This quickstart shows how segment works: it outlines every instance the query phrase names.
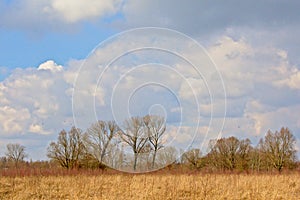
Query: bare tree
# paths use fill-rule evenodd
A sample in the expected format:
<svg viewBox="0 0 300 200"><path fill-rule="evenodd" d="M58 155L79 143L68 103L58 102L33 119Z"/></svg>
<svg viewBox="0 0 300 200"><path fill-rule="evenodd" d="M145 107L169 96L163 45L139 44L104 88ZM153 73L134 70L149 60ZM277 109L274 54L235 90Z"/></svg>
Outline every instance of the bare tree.
<svg viewBox="0 0 300 200"><path fill-rule="evenodd" d="M250 151L249 156L249 168L253 171L251 172L257 171L257 172L265 168L265 163L266 163L264 159L263 158L263 154L260 150L259 147L255 147L257 148L254 148Z"/></svg>
<svg viewBox="0 0 300 200"><path fill-rule="evenodd" d="M7 157L3 156L4 157L0 157L0 169L6 168L7 167L8 159Z"/></svg>
<svg viewBox="0 0 300 200"><path fill-rule="evenodd" d="M234 137L230 137L228 138L223 138L216 140L212 140L210 143L210 152L208 153L209 163L213 165L214 167L225 170L226 169L233 170L237 168L239 166L243 169L247 167L248 163L249 153L251 149L250 143L251 145L250 139L242 140L241 141Z"/></svg>
<svg viewBox="0 0 300 200"><path fill-rule="evenodd" d="M105 163L106 164L111 167L115 169L122 169L123 163L124 165L125 157L124 152L122 146L115 146L115 143L113 143L109 146L113 147L108 151L107 152L107 156L105 157L110 158L106 160ZM120 141L116 142L119 143L119 142Z"/></svg>
<svg viewBox="0 0 300 200"><path fill-rule="evenodd" d="M188 165L193 168L197 168L200 167L201 155L200 149L192 149L182 154L182 162L187 165Z"/></svg>
<svg viewBox="0 0 300 200"><path fill-rule="evenodd" d="M55 142L51 142L48 148L48 151L47 156L52 159L58 161L61 166L67 168L67 169L77 167L79 164L79 160L82 155L84 151L84 146L82 140L82 132L81 130L74 127L72 127L70 131L68 133L64 130L63 130L59 133L58 140L55 144Z"/></svg>
<svg viewBox="0 0 300 200"><path fill-rule="evenodd" d="M215 141L211 141L209 155L210 153L210 163L212 163L215 167L219 168L232 170L235 168L238 150L238 139L234 137L229 137L231 138L222 138Z"/></svg>
<svg viewBox="0 0 300 200"><path fill-rule="evenodd" d="M25 157L27 157L27 154L25 152L25 147L22 145L16 143L14 144L9 143L11 144L7 144L7 148L6 155L8 158L9 159L13 161L15 165L16 169L17 168L19 163L24 160Z"/></svg>
<svg viewBox="0 0 300 200"><path fill-rule="evenodd" d="M147 128L148 135L149 139L149 141L153 150L152 164L152 168L154 167L155 163L156 155L158 150L160 150L163 146L163 136L166 130L165 119L162 117L160 116L148 115L143 118L144 123Z"/></svg>
<svg viewBox="0 0 300 200"><path fill-rule="evenodd" d="M250 139L246 138L248 139L241 140L239 141L238 156L238 160L237 164L240 170L245 170L249 169L250 165L251 154L253 151L253 146L252 148Z"/></svg>
<svg viewBox="0 0 300 200"><path fill-rule="evenodd" d="M261 150L264 154L265 158L266 158L268 163L269 163L276 169L280 172L281 172L284 167L287 167L294 163L295 163L296 154L295 145L296 140L295 138L288 128L286 128L282 127L280 131L275 131L277 132L273 133L269 130L265 138L260 141L260 146Z"/></svg>
<svg viewBox="0 0 300 200"><path fill-rule="evenodd" d="M120 130L117 124L113 121L109 121L107 122L103 121L99 121L94 124L92 124L90 128L88 128L84 136L84 140L87 151L99 162L99 168L100 166L101 168L105 161L105 156L110 155L110 156L114 155L113 152L118 141L117 141L115 137L118 131ZM108 160L108 158L106 158L106 162L110 162Z"/></svg>
<svg viewBox="0 0 300 200"><path fill-rule="evenodd" d="M178 152L176 148L171 146L166 146L168 147L164 147L158 151L157 156L157 162L159 167L163 167L174 163L178 157Z"/></svg>
<svg viewBox="0 0 300 200"><path fill-rule="evenodd" d="M123 141L129 145L133 152L134 156L134 160L133 169L136 170L138 156L143 150L148 141L148 137L145 133L145 128L144 123L142 118L138 117L133 117L125 121L125 130L119 132L120 137Z"/></svg>

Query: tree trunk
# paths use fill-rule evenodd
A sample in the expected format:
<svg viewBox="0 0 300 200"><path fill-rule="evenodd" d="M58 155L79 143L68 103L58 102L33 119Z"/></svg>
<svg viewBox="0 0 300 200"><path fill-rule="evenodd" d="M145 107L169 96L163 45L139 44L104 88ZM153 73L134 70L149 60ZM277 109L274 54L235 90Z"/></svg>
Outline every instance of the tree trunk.
<svg viewBox="0 0 300 200"><path fill-rule="evenodd" d="M152 165L152 170L154 168L156 156L156 151L155 149L153 156Z"/></svg>
<svg viewBox="0 0 300 200"><path fill-rule="evenodd" d="M134 153L134 166L133 167L134 171L136 171L137 159L137 153Z"/></svg>

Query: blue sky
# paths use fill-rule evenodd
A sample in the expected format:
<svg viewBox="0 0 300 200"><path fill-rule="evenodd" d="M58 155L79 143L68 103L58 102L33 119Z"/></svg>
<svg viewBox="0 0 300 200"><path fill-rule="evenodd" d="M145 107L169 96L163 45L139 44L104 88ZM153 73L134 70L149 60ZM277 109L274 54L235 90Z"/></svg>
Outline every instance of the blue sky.
<svg viewBox="0 0 300 200"><path fill-rule="evenodd" d="M116 32L115 30L98 27L96 27L90 24L86 24L80 29L70 33L58 33L52 32L46 33L46 32L41 35L29 35L35 33L28 33L18 30L6 30L8 29L1 30L0 36L1 52L0 58L2 62L1 66L7 67L11 70L17 67L33 67L37 66L43 62L52 59L61 64L65 64L72 59L84 59L92 49L100 42Z"/></svg>
<svg viewBox="0 0 300 200"><path fill-rule="evenodd" d="M146 114L153 105L161 104L165 106L164 110L158 106L159 113L168 113L170 137L174 137L180 122L178 100L189 111L194 111L195 105L190 100L193 96L191 87L195 89L196 95L200 100L199 106L201 123L199 129L201 134L207 132L212 139L223 124L224 96L220 86L220 77L216 76L215 67L202 69L210 90L215 94L213 102L209 102L209 96L204 83L204 79L196 75L185 62L179 59L156 52L137 52L116 62L105 74L102 85L97 88L97 76L111 56L134 47L139 43L156 45L158 41L162 43L169 41L166 45L169 49L181 51L196 63L202 59L202 54L191 47L190 40L184 42L167 37L163 40L144 38L148 33L138 34L134 37L126 36L127 40L117 37L100 46L88 57L92 50L100 43L120 32L141 27L156 27L167 28L182 32L201 44L219 69L226 90L227 110L223 132L223 136L234 135L241 138L249 137L255 145L258 139L264 136L268 129L277 130L284 126L288 126L297 138L299 149L300 131L300 119L298 115L300 111L300 41L298 37L300 33L300 3L296 0L263 0L258 2L231 0L224 2L207 0L195 1L168 1L104 0L64 0L9 0L0 2L0 145L0 156L4 154L6 144L12 142L24 143L32 159L45 159L46 148L50 141L56 139L58 132L64 128L69 129L74 123L72 105L72 92L75 88L74 81L82 64L87 63L82 72L82 87L78 91L89 91L79 98L84 103L79 105L77 112L84 113L80 106L84 106L91 101L92 92L97 90L96 99L97 116L102 119L112 119L111 104L111 91L119 80L123 93L129 92L145 80L165 80L170 90L149 88L135 92L132 97L135 105L128 105L134 114ZM192 112L185 112L182 130L187 133L178 136L175 144L192 139L189 130L194 129L197 114ZM134 66L153 62L168 65L184 76L185 80L179 81L180 77L162 66L152 66L155 70L140 68L135 69L141 74L129 73L123 80L119 79ZM154 36L164 38L164 32L153 31ZM211 114L214 119L212 126L208 126ZM102 57L94 59L98 51ZM123 105L121 101L116 101L116 105ZM87 118L83 119L79 117L78 121L84 122ZM212 105L214 109L213 115L211 111Z"/></svg>

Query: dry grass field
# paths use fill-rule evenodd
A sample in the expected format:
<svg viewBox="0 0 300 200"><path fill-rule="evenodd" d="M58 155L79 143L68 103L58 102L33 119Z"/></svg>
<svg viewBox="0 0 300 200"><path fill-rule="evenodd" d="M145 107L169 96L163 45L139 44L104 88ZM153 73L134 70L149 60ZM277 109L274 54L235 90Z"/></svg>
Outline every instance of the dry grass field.
<svg viewBox="0 0 300 200"><path fill-rule="evenodd" d="M0 199L120 199L216 199L294 199L299 199L300 195L300 174L272 175L244 175L231 174L190 174L192 175L182 174L171 175L165 174L155 174L133 175L125 174L105 175L100 175L45 176L6 177L0 177Z"/></svg>

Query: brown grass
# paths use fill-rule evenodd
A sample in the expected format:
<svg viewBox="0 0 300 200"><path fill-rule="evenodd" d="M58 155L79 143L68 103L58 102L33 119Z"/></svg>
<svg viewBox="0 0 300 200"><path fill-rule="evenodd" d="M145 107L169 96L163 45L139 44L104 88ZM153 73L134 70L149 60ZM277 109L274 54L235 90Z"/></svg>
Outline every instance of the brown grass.
<svg viewBox="0 0 300 200"><path fill-rule="evenodd" d="M0 199L119 199L214 199L299 199L300 195L300 174L271 175L271 174L266 175L226 174L182 174L171 175L167 174L145 174L141 175L119 174L106 174L94 175L81 174L77 175L53 176L34 176L0 177Z"/></svg>

